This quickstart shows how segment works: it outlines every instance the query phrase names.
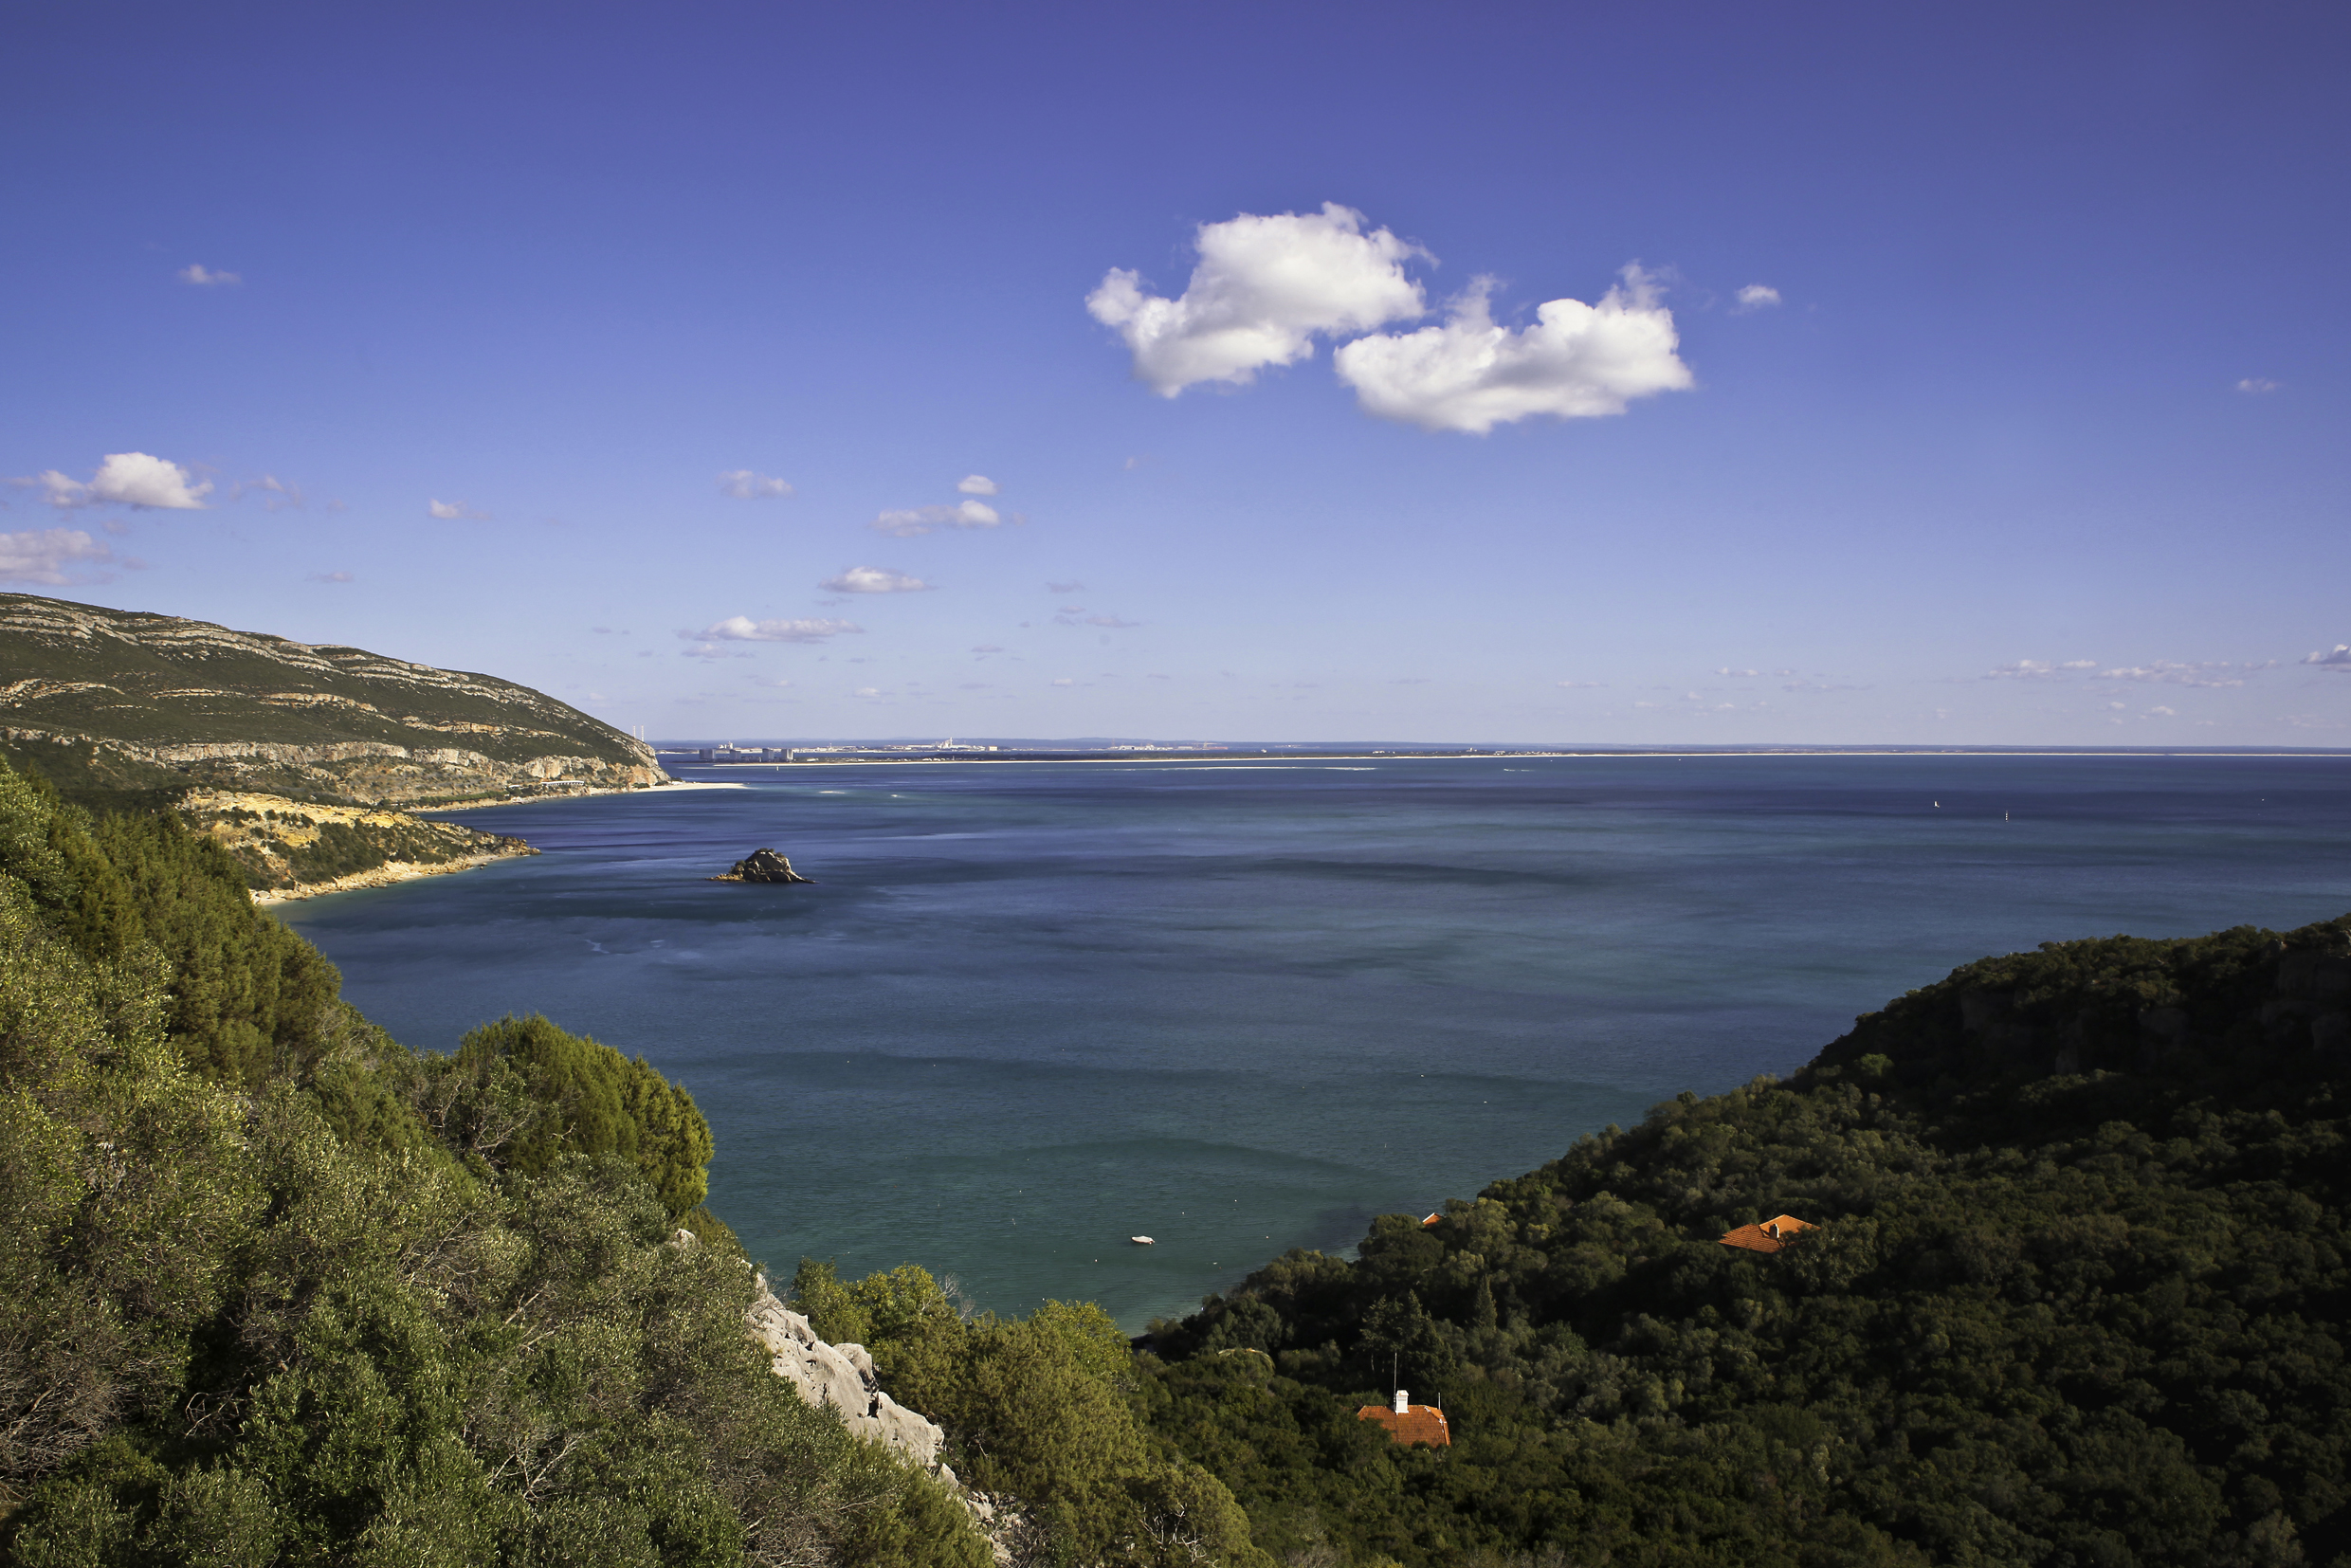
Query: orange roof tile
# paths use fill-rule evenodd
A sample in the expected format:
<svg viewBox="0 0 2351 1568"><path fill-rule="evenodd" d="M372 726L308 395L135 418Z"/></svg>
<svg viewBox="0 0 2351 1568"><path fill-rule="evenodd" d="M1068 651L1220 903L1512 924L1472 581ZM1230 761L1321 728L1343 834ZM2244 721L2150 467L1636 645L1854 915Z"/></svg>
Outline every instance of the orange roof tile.
<svg viewBox="0 0 2351 1568"><path fill-rule="evenodd" d="M1721 1238L1722 1245L1764 1253L1776 1253L1800 1232L1818 1228L1813 1224L1789 1214L1782 1214L1769 1221L1737 1228Z"/></svg>
<svg viewBox="0 0 2351 1568"><path fill-rule="evenodd" d="M1449 1430L1445 1413L1438 1407L1412 1403L1401 1414L1385 1405L1366 1405L1358 1409L1358 1419L1376 1422L1386 1428L1393 1442L1404 1446L1422 1443L1436 1447L1450 1446Z"/></svg>

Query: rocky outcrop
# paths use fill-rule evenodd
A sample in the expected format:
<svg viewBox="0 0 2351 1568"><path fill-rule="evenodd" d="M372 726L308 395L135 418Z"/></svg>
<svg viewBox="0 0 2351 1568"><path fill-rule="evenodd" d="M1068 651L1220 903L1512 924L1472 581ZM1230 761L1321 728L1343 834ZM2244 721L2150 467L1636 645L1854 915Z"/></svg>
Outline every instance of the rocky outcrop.
<svg viewBox="0 0 2351 1568"><path fill-rule="evenodd" d="M813 881L793 870L790 860L764 847L746 859L735 863L729 872L708 879L713 881L777 884L808 884Z"/></svg>
<svg viewBox="0 0 2351 1568"><path fill-rule="evenodd" d="M493 677L436 668L338 645L310 645L175 617L117 611L23 594L0 594L0 752L60 778L69 772L114 788L245 790L340 804L420 805L495 796L554 794L652 787L667 778L644 743L541 692Z"/></svg>
<svg viewBox="0 0 2351 1568"><path fill-rule="evenodd" d="M301 802L256 793L198 791L186 795L175 808L182 820L224 848L239 865L257 903L277 903L468 869L501 859L539 853L522 839L455 823L428 820L403 812Z"/></svg>
<svg viewBox="0 0 2351 1568"><path fill-rule="evenodd" d="M761 1275L746 1321L753 1336L770 1353L773 1372L792 1381L805 1401L815 1407L830 1407L853 1433L889 1446L954 1485L956 1477L938 1458L945 1436L940 1428L917 1413L900 1406L877 1385L870 1356L861 1344L828 1344L815 1335L806 1318L783 1305Z"/></svg>

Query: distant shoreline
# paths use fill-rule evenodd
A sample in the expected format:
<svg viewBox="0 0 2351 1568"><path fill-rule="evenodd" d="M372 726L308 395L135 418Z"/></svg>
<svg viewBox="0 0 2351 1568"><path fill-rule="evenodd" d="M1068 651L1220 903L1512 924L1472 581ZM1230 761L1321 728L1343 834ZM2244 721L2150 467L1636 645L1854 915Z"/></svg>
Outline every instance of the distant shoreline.
<svg viewBox="0 0 2351 1568"><path fill-rule="evenodd" d="M695 791L743 789L749 786L737 782L672 779L662 785L624 789L602 787L593 787L540 795L522 795L441 806L421 805L403 809L416 814L467 811L557 800L580 799L594 796L650 796Z"/></svg>
<svg viewBox="0 0 2351 1568"><path fill-rule="evenodd" d="M693 763L683 765L705 768L792 770L860 766L941 765L1051 765L1155 764L1252 766L1341 762L1502 761L1546 759L1666 759L1687 760L1772 757L1917 757L2211 759L2310 759L2351 760L2351 750L2039 750L1953 748L1772 748L1750 750L1576 751L1306 753L1144 753L1048 757L994 757L973 755L852 756L803 760ZM672 788L742 788L724 781L681 781ZM604 793L642 793L646 791L599 791Z"/></svg>

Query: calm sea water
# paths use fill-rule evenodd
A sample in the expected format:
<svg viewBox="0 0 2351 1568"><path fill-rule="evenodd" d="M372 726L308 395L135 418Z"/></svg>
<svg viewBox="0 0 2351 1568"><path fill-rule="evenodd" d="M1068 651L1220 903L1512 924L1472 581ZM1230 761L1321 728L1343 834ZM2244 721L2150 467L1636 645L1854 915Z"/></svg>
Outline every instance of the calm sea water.
<svg viewBox="0 0 2351 1568"><path fill-rule="evenodd" d="M2351 757L1737 757L1349 762L923 765L686 771L749 788L501 807L462 818L529 838L540 857L291 906L287 918L341 966L351 999L411 1047L445 1049L480 1020L536 1010L649 1061L691 1088L716 1130L711 1203L773 1267L829 1256L852 1275L911 1260L957 1276L984 1306L1024 1312L1046 1297L1096 1299L1137 1329L1291 1246L1346 1247L1376 1212L1423 1210L1557 1157L1571 1140L1688 1086L1704 1093L1802 1064L1859 1013L1981 955L2092 934L2188 935L2245 922L2283 928L2351 911ZM789 854L815 886L747 886L702 880L760 846Z"/></svg>

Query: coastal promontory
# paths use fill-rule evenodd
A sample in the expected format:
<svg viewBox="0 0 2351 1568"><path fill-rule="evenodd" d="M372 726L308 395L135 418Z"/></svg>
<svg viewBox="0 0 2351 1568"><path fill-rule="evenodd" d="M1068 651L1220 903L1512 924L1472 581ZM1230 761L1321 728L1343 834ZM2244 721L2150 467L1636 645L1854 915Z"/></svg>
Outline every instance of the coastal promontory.
<svg viewBox="0 0 2351 1568"><path fill-rule="evenodd" d="M180 618L8 593L0 595L0 757L46 775L70 793L177 793L191 789L257 793L319 804L408 807L651 787L666 780L645 743L542 692L491 676L448 670L336 644L310 644Z"/></svg>

